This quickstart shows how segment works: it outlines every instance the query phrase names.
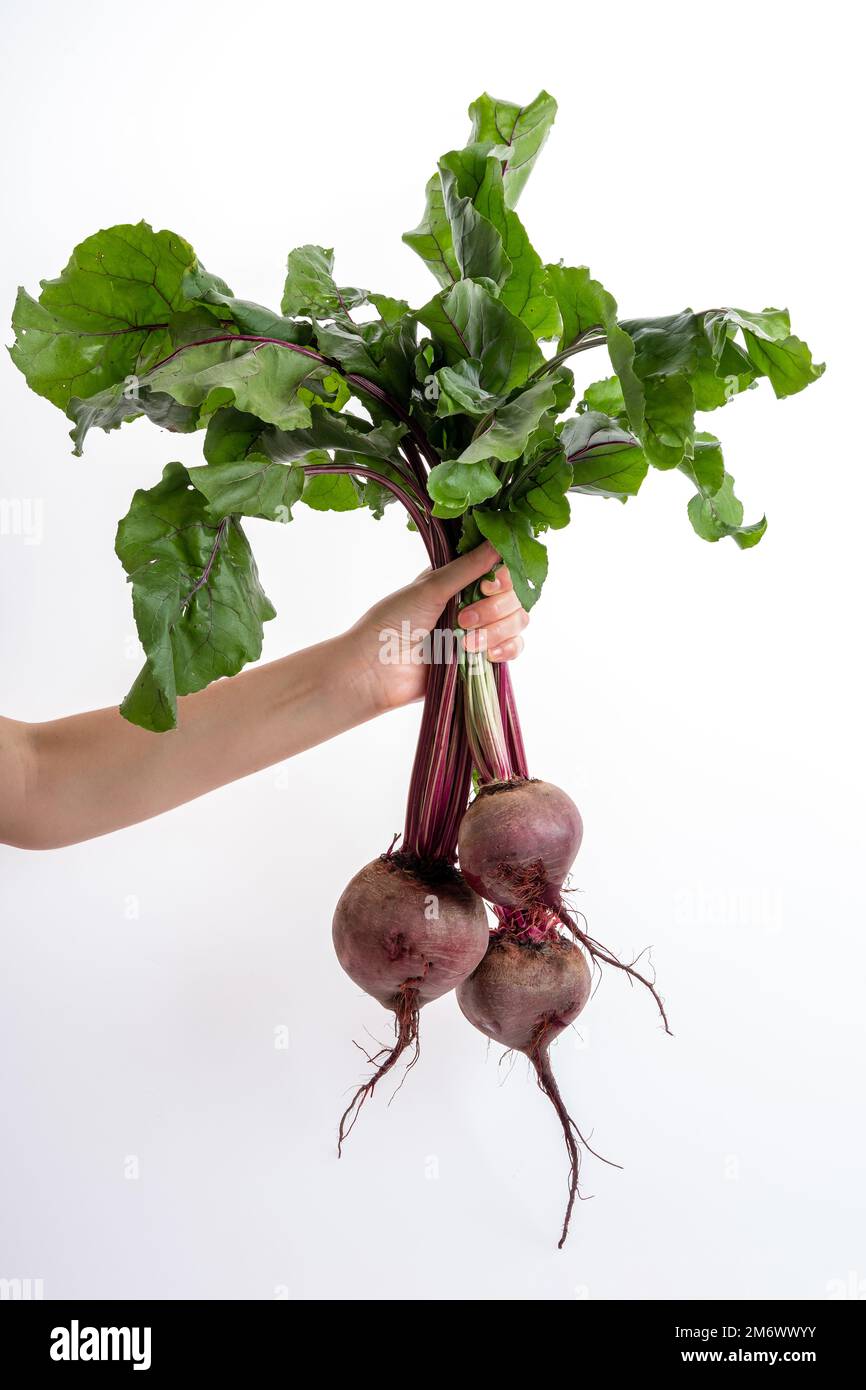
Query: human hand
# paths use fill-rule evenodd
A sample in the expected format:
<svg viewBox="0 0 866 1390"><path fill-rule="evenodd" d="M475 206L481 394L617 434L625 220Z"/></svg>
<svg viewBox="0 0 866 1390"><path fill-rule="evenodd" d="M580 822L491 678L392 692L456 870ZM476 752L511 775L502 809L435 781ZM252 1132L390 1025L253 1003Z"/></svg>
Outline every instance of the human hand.
<svg viewBox="0 0 866 1390"><path fill-rule="evenodd" d="M487 542L438 570L428 571L372 607L346 635L350 673L378 713L422 699L426 686L428 665L412 659L412 650L434 628L449 600L498 565L499 556ZM482 596L457 615L467 651L486 651L491 662L506 661L518 656L523 647L522 632L529 620L515 593L507 567L499 564L493 580L481 579ZM399 659L383 660L383 633L400 635L410 632L411 642L400 641Z"/></svg>

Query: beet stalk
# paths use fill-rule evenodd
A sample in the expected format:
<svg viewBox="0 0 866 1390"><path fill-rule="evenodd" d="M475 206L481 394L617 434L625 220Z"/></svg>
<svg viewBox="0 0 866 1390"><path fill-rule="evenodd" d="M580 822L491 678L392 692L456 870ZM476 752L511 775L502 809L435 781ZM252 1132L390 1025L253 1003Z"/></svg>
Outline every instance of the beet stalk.
<svg viewBox="0 0 866 1390"><path fill-rule="evenodd" d="M482 960L490 936L484 904L454 866L459 826L469 797L472 758L467 739L462 700L458 700L458 669L453 634L456 623L456 601L449 602L432 637L432 649L445 658L431 664L409 793L403 843L365 866L349 883L338 902L333 921L333 943L342 967L358 985L395 1014L395 1042L368 1059L374 1071L355 1093L339 1124L338 1152L376 1086L406 1052L410 1053L409 1070L419 1056L419 1015L422 1007L455 987ZM443 528L430 517L419 526L434 567L452 559L451 548ZM415 450L408 451L413 467L422 467Z"/></svg>

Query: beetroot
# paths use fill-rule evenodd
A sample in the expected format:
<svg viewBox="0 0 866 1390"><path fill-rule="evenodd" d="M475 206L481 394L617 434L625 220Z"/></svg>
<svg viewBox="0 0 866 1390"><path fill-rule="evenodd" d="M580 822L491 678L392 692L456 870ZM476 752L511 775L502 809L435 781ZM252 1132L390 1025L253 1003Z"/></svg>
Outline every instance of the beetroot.
<svg viewBox="0 0 866 1390"><path fill-rule="evenodd" d="M484 784L462 819L458 841L460 869L469 885L490 902L505 907L520 907L542 903L554 909L559 904L562 887L579 849L584 832L580 812L569 796L553 784L526 777Z"/></svg>
<svg viewBox="0 0 866 1390"><path fill-rule="evenodd" d="M340 1122L338 1151L353 1126L364 1102L406 1049L414 1047L410 1068L419 1057L418 1024L420 1008L457 986L483 958L490 937L484 904L452 866L444 864L422 866L413 856L397 853L383 855L362 868L347 885L337 905L333 921L333 942L341 966L362 989L395 1013L395 1044L369 1059L377 1070L357 1091Z"/></svg>
<svg viewBox="0 0 866 1390"><path fill-rule="evenodd" d="M590 994L591 974L581 949L559 933L551 917L546 928L532 927L529 932L506 928L492 934L484 959L457 989L458 1004L466 1018L488 1037L510 1049L524 1053L533 1064L540 1088L553 1104L561 1124L570 1161L569 1195L559 1246L564 1244L578 1187L579 1153L576 1140L586 1143L568 1113L552 1071L549 1055L550 1044L581 1012Z"/></svg>
<svg viewBox="0 0 866 1390"><path fill-rule="evenodd" d="M619 969L647 987L657 1003L666 1031L670 1031L664 1006L653 980L638 970L636 962L625 963L583 930L577 918L563 903L563 885L583 840L583 822L577 806L564 791L550 783L522 775L483 783L460 823L458 842L460 869L467 883L491 903L503 926L514 928L519 935L546 930L552 913L584 948L595 963Z"/></svg>

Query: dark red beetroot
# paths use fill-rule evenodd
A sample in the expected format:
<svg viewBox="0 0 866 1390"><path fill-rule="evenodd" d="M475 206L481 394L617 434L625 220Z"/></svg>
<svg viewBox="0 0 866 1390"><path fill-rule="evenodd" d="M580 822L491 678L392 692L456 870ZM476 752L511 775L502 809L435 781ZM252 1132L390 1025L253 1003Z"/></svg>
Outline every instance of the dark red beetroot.
<svg viewBox="0 0 866 1390"><path fill-rule="evenodd" d="M460 869L467 883L495 907L502 923L523 932L525 928L546 930L551 911L598 964L612 966L644 984L653 995L666 1028L670 1032L664 1006L653 981L638 970L636 962L625 963L583 930L576 915L568 911L562 900L563 885L582 842L583 824L579 809L566 793L548 782L518 776L508 781L494 781L482 785L460 824L458 846Z"/></svg>
<svg viewBox="0 0 866 1390"><path fill-rule="evenodd" d="M560 900L562 887L581 845L583 827L579 810L569 796L554 785L540 780L516 778L508 782L494 782L483 785L461 821L458 848L461 871L472 888L487 900L504 907L521 907L541 902L555 909Z"/></svg>
<svg viewBox="0 0 866 1390"><path fill-rule="evenodd" d="M559 1248L566 1238L578 1184L579 1154L575 1136L585 1143L565 1106L550 1066L549 1044L579 1015L589 997L592 975L581 950L550 925L543 931L532 928L534 939L507 929L492 934L484 959L456 991L459 1005L466 1018L488 1037L510 1049L524 1053L533 1064L540 1087L554 1105L563 1130L570 1161L569 1194Z"/></svg>
<svg viewBox="0 0 866 1390"><path fill-rule="evenodd" d="M456 870L447 865L421 867L410 857L397 853L381 856L364 867L348 884L336 907L333 923L333 941L341 966L357 984L395 1014L396 1044L369 1059L377 1067L374 1074L356 1093L340 1122L339 1148L353 1126L365 1100L406 1049L414 1046L410 1068L418 1058L418 1021L421 1007L459 985L483 958L490 934L484 905Z"/></svg>

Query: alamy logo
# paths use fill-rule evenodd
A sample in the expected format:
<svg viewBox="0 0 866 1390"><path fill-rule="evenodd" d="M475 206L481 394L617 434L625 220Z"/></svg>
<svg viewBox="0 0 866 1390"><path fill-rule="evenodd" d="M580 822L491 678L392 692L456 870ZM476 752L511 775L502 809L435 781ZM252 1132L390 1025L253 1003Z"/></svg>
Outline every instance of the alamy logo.
<svg viewBox="0 0 866 1390"><path fill-rule="evenodd" d="M78 1319L73 1319L69 1327L55 1327L51 1334L50 1357L56 1361L124 1361L133 1363L133 1370L149 1370L151 1365L151 1327L106 1327L80 1326Z"/></svg>

